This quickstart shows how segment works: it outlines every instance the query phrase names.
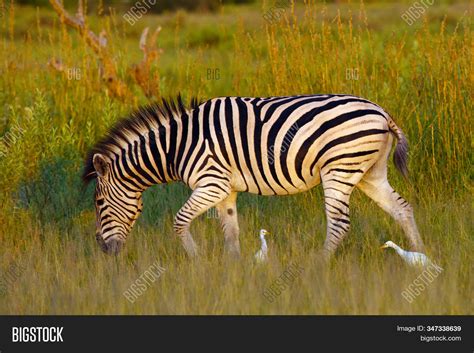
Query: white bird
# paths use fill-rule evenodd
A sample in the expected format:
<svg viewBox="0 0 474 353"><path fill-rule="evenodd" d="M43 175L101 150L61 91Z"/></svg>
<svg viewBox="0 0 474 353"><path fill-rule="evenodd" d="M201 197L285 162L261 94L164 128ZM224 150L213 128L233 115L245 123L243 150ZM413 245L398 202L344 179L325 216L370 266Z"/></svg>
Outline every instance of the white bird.
<svg viewBox="0 0 474 353"><path fill-rule="evenodd" d="M388 247L395 249L402 259L409 265L413 267L425 267L431 265L433 265L429 258L423 253L406 251L393 242L388 240L380 249L390 248Z"/></svg>
<svg viewBox="0 0 474 353"><path fill-rule="evenodd" d="M255 258L258 263L263 263L264 261L265 263L268 258L268 248L265 236L266 235L270 234L267 230L263 229L261 229L259 233L259 235L261 243L261 248L257 252L255 255Z"/></svg>

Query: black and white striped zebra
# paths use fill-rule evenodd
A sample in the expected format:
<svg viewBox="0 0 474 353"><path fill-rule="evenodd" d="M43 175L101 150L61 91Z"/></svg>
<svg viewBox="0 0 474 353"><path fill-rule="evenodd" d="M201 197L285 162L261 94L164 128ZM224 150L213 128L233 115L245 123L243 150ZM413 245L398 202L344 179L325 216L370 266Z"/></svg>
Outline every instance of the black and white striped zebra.
<svg viewBox="0 0 474 353"><path fill-rule="evenodd" d="M394 163L403 175L407 175L407 140L391 117L379 106L363 98L346 95L301 95L297 96L259 98L241 97L219 97L200 103L193 101L191 108L186 109L180 97L176 101L166 101L143 108L117 124L103 141L92 148L86 161L83 179L87 182L96 177L96 237L103 250L115 254L122 248L133 225L142 210L142 192L150 186L180 180L194 191L176 215L174 229L190 256L197 256L197 248L189 230L191 221L212 207L216 207L223 227L226 250L235 255L240 253L236 200L238 191L266 195L287 195L306 191L322 182L324 190L327 232L324 248L326 256L332 254L349 230L349 199L354 187L358 187L394 218L404 229L413 249L422 250L423 244L415 223L411 206L391 188L387 179L387 163L394 135L398 140L394 154Z"/></svg>

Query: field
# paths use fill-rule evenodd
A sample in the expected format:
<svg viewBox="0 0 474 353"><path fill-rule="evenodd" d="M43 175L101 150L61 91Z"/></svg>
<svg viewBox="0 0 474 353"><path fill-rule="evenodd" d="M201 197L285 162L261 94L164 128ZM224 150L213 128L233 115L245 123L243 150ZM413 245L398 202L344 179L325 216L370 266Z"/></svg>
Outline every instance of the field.
<svg viewBox="0 0 474 353"><path fill-rule="evenodd" d="M99 58L75 29L62 24L52 8L19 6L0 0L0 253L0 314L474 314L473 256L474 252L472 127L474 103L472 2L434 2L410 25L401 18L412 3L309 3L279 8L279 16L271 24L263 18L273 8L271 3L224 6L215 13L188 13L183 11L145 16L132 25L121 18L126 9L112 11L91 8L87 17L92 31L107 30L107 50L115 62L118 76L129 88L132 99L119 99L99 77ZM119 119L141 104L150 102L130 77L128 68L143 58L138 44L144 27L162 27L157 46L163 49L149 71L160 97L172 97L180 92L186 100L230 95L265 96L317 93L346 93L362 96L384 107L404 131L410 141L410 181L404 181L390 162L389 178L393 187L413 205L418 226L430 257L444 269L410 301L401 294L415 281L422 271L407 267L393 251L380 251L380 244L390 239L406 248L409 243L394 221L357 189L351 200L351 231L328 266L318 261L326 230L321 188L289 197L264 197L240 194L238 202L242 259L234 262L223 257L223 234L212 211L193 222L192 232L202 252L199 261L190 261L172 231L172 218L191 192L181 184L155 186L145 193L145 210L128 239L125 250L117 257L104 255L96 244L93 186L83 189L80 177L86 151ZM154 263L166 270L132 303L122 294ZM269 229L270 258L267 264L255 265L253 256L259 247L258 229ZM271 301L263 294L291 265L300 269ZM62 71L47 62L56 57L66 69Z"/></svg>

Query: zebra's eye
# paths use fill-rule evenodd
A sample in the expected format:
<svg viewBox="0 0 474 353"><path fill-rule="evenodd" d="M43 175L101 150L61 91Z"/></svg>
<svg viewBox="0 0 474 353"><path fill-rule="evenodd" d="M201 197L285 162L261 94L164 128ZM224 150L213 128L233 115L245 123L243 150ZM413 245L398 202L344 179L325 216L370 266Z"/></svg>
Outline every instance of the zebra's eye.
<svg viewBox="0 0 474 353"><path fill-rule="evenodd" d="M104 204L104 200L103 199L99 199L98 201L97 199L97 204L99 207L103 205Z"/></svg>

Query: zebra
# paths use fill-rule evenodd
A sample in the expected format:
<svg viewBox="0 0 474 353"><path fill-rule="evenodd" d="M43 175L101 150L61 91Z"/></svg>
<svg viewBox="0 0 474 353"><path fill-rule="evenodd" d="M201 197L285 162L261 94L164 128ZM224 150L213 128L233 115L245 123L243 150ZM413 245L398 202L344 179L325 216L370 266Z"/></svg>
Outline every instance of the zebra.
<svg viewBox="0 0 474 353"><path fill-rule="evenodd" d="M86 184L95 178L96 238L103 252L117 254L124 246L126 239L143 208L142 192L152 185L180 181L193 190L190 196L175 216L173 229L190 257L197 257L198 250L189 229L191 222L212 207L216 207L223 229L225 251L234 256L240 256L239 231L236 202L238 192L246 192L262 195L289 195L306 191L321 183L323 188L327 228L322 254L329 259L350 229L349 198L356 186L400 224L413 250L422 251L424 247L415 222L412 207L390 185L387 179L387 165L394 138L398 140L394 152L394 165L407 178L408 141L402 131L381 107L361 97L339 94L275 96L263 98L247 97L218 97L203 102L193 99L188 109L179 94L176 99L166 99L140 108L114 126L105 137L90 150L85 161L83 179Z"/></svg>

